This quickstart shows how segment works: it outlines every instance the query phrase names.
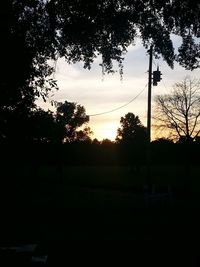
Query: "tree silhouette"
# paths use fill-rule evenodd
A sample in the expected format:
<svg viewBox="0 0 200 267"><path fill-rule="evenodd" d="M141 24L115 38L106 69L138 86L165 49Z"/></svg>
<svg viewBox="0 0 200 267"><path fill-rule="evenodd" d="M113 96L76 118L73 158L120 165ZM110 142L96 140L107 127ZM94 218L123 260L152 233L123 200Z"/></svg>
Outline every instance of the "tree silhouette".
<svg viewBox="0 0 200 267"><path fill-rule="evenodd" d="M32 2L26 0L18 1L7 1L3 5L1 11L3 35L1 48L3 52L2 57L4 68L2 68L1 84L2 96L0 102L1 106L12 107L12 108L25 102L27 106L30 106L38 95L41 95L44 99L51 88L56 86L53 80L47 77L52 73L53 69L46 61L50 58L54 58L53 52L52 54L54 43L52 35L48 26L48 19L46 14L44 1L37 0Z"/></svg>
<svg viewBox="0 0 200 267"><path fill-rule="evenodd" d="M199 19L198 15L199 5L198 1L183 0L166 1L158 0L153 1L141 0L131 1L127 0L111 1L106 1L94 0L89 2L83 0L67 1L57 0L44 1L40 0L30 1L25 0L19 1L12 0L6 2L1 10L3 36L1 44L3 53L2 58L2 65L9 66L9 72L5 66L3 70L1 82L1 87L6 97L6 105L13 103L9 97L11 94L13 102L23 100L23 94L30 98L39 95L45 98L48 94L48 90L55 85L53 80L49 80L48 76L54 71L54 68L48 64L48 60L64 56L68 62L73 63L79 61L83 61L86 68L90 68L91 64L98 54L102 54L102 62L105 71L112 71L113 67L112 60L117 60L121 66L124 53L129 45L134 43L135 40L139 35L147 49L153 43L155 54L163 56L170 66L173 66L173 61L176 60L185 67L191 69L198 67L199 59L198 45L195 41L195 37L199 37ZM170 34L172 33L181 36L183 40L182 44L179 48L178 54L175 56Z"/></svg>
<svg viewBox="0 0 200 267"><path fill-rule="evenodd" d="M89 121L89 117L85 113L85 108L82 106L72 102L65 101L64 103L58 103L57 111L58 112L54 113L50 110L46 111L40 108L36 108L27 113L19 121L17 112L16 116L12 119L13 123L12 128L7 129L9 135L9 143L12 138L14 142L19 141L26 143L32 144L33 143L47 143L56 144L60 143L64 141L71 142L91 142L90 136L92 132L89 126L82 129L78 129L80 127ZM20 114L21 116L24 114Z"/></svg>
<svg viewBox="0 0 200 267"><path fill-rule="evenodd" d="M146 129L142 124L138 116L136 116L132 113L128 113L124 116L126 117L121 117L120 121L121 127L122 128L118 128L117 133L116 141L117 143L132 144L138 145L143 144L145 144L147 140L147 134Z"/></svg>
<svg viewBox="0 0 200 267"><path fill-rule="evenodd" d="M114 142L109 139L107 137L105 140L104 138L101 142L102 145L107 146L114 144L112 143Z"/></svg>
<svg viewBox="0 0 200 267"><path fill-rule="evenodd" d="M157 145L166 146L174 144L172 140L166 138L160 137L162 138L157 138L157 139L151 142L151 143L155 145L156 144Z"/></svg>
<svg viewBox="0 0 200 267"><path fill-rule="evenodd" d="M74 136L73 140L72 140L73 142L84 143L91 143L92 141L90 137L93 133L94 132L92 132L90 127L86 127L81 130L76 130Z"/></svg>
<svg viewBox="0 0 200 267"><path fill-rule="evenodd" d="M30 136L31 142L40 143L57 143L58 141L58 129L57 131L58 126L57 126L53 112L49 111L44 111L44 110L40 108L33 111L31 116L29 120L30 130Z"/></svg>
<svg viewBox="0 0 200 267"><path fill-rule="evenodd" d="M91 1L77 0L72 1L54 0L45 1L41 0L30 1L24 0L19 1L12 0L3 2L1 8L1 23L2 29L1 48L2 54L1 61L2 67L0 85L1 89L0 106L0 115L3 119L0 136L5 136L13 124L12 115L20 112L26 108L26 114L33 108L35 99L40 96L45 100L52 89L57 88L56 81L50 76L55 70L55 66L51 65L49 60L55 60L59 57L65 57L68 63L83 61L85 69L90 67L97 55L102 55L102 69L106 72L113 72L113 60L117 60L122 75L123 60L127 47L135 42L136 38L140 37L146 49L153 45L155 57L161 55L171 68L175 60L188 69L193 69L199 67L199 45L196 41L196 37L199 37L199 2L186 0L182 1L176 0L172 1L154 0L156 1L138 0L132 1L128 0L108 1L95 0ZM182 36L182 43L175 54L171 38L171 34Z"/></svg>
<svg viewBox="0 0 200 267"><path fill-rule="evenodd" d="M89 116L86 115L84 107L75 103L66 101L63 103L57 103L56 121L59 127L59 132L60 140L63 141L69 142L73 142L81 138L81 139L85 139L87 135L92 133L89 128L85 128L84 130L78 132L78 128L89 121Z"/></svg>
<svg viewBox="0 0 200 267"><path fill-rule="evenodd" d="M157 122L157 126L163 129L167 129L171 131L173 138L182 142L187 142L191 141L200 135L200 81L186 77L183 81L175 84L171 93L172 94L161 95L157 96L156 99L155 114L156 114L155 118Z"/></svg>
<svg viewBox="0 0 200 267"><path fill-rule="evenodd" d="M46 6L51 23L52 27L59 30L59 49L62 56L66 56L68 61L72 62L82 60L85 62L85 67L89 67L96 55L97 54L102 54L102 58L105 70L112 71L112 59L116 60L120 63L128 45L134 42L138 34L147 48L151 42L154 45L155 53L161 54L171 67L175 59L188 68L192 68L197 67L199 59L198 46L193 37L199 37L199 19L198 15L199 5L198 1L192 1L187 0L181 1L177 0L171 1L156 0L154 1L142 0L128 1L130 0L108 1L104 1L96 0L88 2L78 0L65 2L61 0L55 1L49 1ZM180 47L176 58L175 56L170 34L172 33L179 35L183 38L183 43Z"/></svg>

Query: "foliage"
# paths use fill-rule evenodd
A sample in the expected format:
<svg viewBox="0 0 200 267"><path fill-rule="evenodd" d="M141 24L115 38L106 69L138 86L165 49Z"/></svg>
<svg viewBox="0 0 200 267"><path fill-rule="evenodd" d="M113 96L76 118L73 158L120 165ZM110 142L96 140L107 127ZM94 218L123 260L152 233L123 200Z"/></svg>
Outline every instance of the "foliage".
<svg viewBox="0 0 200 267"><path fill-rule="evenodd" d="M35 110L34 110L31 115L29 120L30 130L31 128L30 137L30 141L36 143L57 143L58 141L58 126L56 123L53 112L49 111L45 111L40 108Z"/></svg>
<svg viewBox="0 0 200 267"><path fill-rule="evenodd" d="M50 143L75 142L90 142L90 136L92 133L91 129L87 127L80 129L80 127L89 121L89 117L86 115L84 107L75 103L66 101L63 103L58 103L56 114L51 111L45 111L40 108L36 108L26 113L18 113L12 112L12 123L9 124L10 128L6 127L4 130L4 135L1 136L0 141L5 143L5 141L10 142L12 141L22 143ZM2 128L3 126L3 121L0 120ZM21 118L18 118L20 114Z"/></svg>
<svg viewBox="0 0 200 267"><path fill-rule="evenodd" d="M86 127L81 130L76 130L74 136L74 140L73 138L72 142L87 143L91 143L92 141L90 137L93 133L90 128L91 127Z"/></svg>
<svg viewBox="0 0 200 267"><path fill-rule="evenodd" d="M104 67L106 71L112 71L112 59L116 60L121 64L123 55L129 45L134 43L135 39L139 36L142 40L145 46L148 47L150 43L154 45L155 53L161 54L171 67L175 59L184 66L191 69L197 67L199 59L199 45L195 43L194 38L199 36L199 2L186 0L182 1L176 0L170 1L156 0L152 1L146 0L138 0L132 1L128 0L108 1L95 0L90 2L82 0L68 1L57 0L59 1L48 1L46 6L49 18L51 18L51 26L58 31L57 37L59 46L58 49L61 56L65 56L69 62L84 61L86 67L90 68L90 65L97 54L101 54ZM172 33L183 37L183 43L180 47L177 57L175 57L170 34ZM190 64L185 65L188 60Z"/></svg>
<svg viewBox="0 0 200 267"><path fill-rule="evenodd" d="M95 145L100 145L101 144L101 140L100 142L97 138L95 138L92 140L92 144Z"/></svg>
<svg viewBox="0 0 200 267"><path fill-rule="evenodd" d="M156 102L155 111L156 115L155 118L157 122L157 126L171 131L175 140L180 139L181 142L190 141L194 139L200 135L200 80L191 79L190 77L186 77L183 81L175 84L171 93L172 94L160 95L156 97Z"/></svg>
<svg viewBox="0 0 200 267"><path fill-rule="evenodd" d="M151 142L151 144L156 145L166 146L173 145L174 144L172 140L171 139L167 139L167 138L166 138L163 137L159 138Z"/></svg>
<svg viewBox="0 0 200 267"><path fill-rule="evenodd" d="M103 139L101 142L102 145L107 146L114 144L113 143L111 140L106 138L107 139Z"/></svg>
<svg viewBox="0 0 200 267"><path fill-rule="evenodd" d="M87 136L87 133L91 133L90 129L88 128L84 128L86 129L78 132L77 133L77 129L89 121L89 117L86 115L84 107L75 103L73 103L65 101L64 103L57 103L56 122L60 125L61 133L61 139L67 141L67 142L71 142L78 139L78 137L82 137L80 138L83 139Z"/></svg>
<svg viewBox="0 0 200 267"><path fill-rule="evenodd" d="M31 115L31 111L24 106L23 105L23 109L22 106L14 109L15 110L9 109L2 109L0 113L0 143L3 142L21 142L25 142L28 140L29 132L29 123L30 123L29 119Z"/></svg>
<svg viewBox="0 0 200 267"><path fill-rule="evenodd" d="M91 1L79 0L36 0L32 1L26 0L10 0L2 2L0 10L2 31L1 45L2 57L2 67L0 85L1 89L0 106L0 135L5 136L7 130L12 128L16 113L20 113L17 120L21 120L20 114L27 114L26 121L29 114L34 107L34 102L37 97L41 97L45 100L53 88L57 89L56 80L51 76L55 70L55 66L49 63L59 57L65 57L68 63L74 63L80 61L84 61L84 67L90 69L92 63L98 55L102 55L102 69L106 72L113 72L113 59L118 62L121 75L123 71L123 59L129 45L133 44L139 36L147 50L153 44L155 57L161 55L172 68L175 60L188 69L198 68L200 59L198 38L200 34L199 7L199 1L179 0L156 0L152 1L146 0L119 0L115 1L107 0L95 0ZM183 41L175 55L171 37L173 33L182 37Z"/></svg>
<svg viewBox="0 0 200 267"><path fill-rule="evenodd" d="M124 116L126 117L121 117L120 121L121 127L122 128L118 128L117 133L116 142L119 143L129 144L133 144L137 145L144 144L147 142L147 134L146 129L142 124L138 116L136 116L132 113L128 113Z"/></svg>
<svg viewBox="0 0 200 267"><path fill-rule="evenodd" d="M46 61L50 58L53 58L52 48L54 45L53 39L48 26L48 20L45 8L44 1L37 0L33 1L21 0L23 1L16 1L12 0L2 4L3 29L2 48L2 63L4 67L2 69L1 84L2 96L0 101L1 107L10 107L15 108L16 105L20 105L23 101L30 108L36 96L47 97L49 90L56 86L55 81L48 77L52 72L53 70Z"/></svg>
<svg viewBox="0 0 200 267"><path fill-rule="evenodd" d="M28 94L30 98L39 95L45 98L51 86L55 86L55 81L49 80L49 76L55 69L48 64L48 60L64 56L69 63L73 63L79 61L83 61L86 68L90 68L94 59L98 54L102 55L102 62L104 70L109 72L113 70L112 60L117 60L121 66L127 47L131 44L133 44L138 36L142 39L144 45L147 49L151 43L154 45L154 51L156 55L162 55L169 65L173 67L173 61L176 60L185 67L191 69L195 68L199 66L199 45L196 41L195 37L199 37L199 30L200 26L199 17L199 2L186 0L182 1L176 0L170 1L156 0L152 1L146 0L137 0L133 1L127 0L109 1L111 0L95 0L91 1L77 0L69 1L57 0L58 1L50 0L46 1L40 0L29 1L25 0L18 1L14 0L10 0L2 4L1 14L3 26L2 51L4 51L2 57L4 66L9 66L9 70L5 67L3 69L2 81L1 88L4 84L4 90L5 96L9 92L19 100L23 98L23 94ZM171 33L181 36L183 40L182 44L179 48L178 54L175 56L171 37Z"/></svg>

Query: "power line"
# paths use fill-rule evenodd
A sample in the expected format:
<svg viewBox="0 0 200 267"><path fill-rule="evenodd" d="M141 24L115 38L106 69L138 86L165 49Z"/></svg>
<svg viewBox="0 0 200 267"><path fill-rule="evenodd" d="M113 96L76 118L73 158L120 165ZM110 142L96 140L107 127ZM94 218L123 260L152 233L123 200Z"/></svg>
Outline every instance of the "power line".
<svg viewBox="0 0 200 267"><path fill-rule="evenodd" d="M169 92L169 86L166 86L166 85L163 79L162 80L162 84L164 85L166 92Z"/></svg>
<svg viewBox="0 0 200 267"><path fill-rule="evenodd" d="M88 115L90 117L94 116L98 116L106 114L111 113L120 109L128 105L138 98L144 91L147 86L147 83L144 88L133 98L128 102L124 104L123 105L111 110L99 113Z"/></svg>

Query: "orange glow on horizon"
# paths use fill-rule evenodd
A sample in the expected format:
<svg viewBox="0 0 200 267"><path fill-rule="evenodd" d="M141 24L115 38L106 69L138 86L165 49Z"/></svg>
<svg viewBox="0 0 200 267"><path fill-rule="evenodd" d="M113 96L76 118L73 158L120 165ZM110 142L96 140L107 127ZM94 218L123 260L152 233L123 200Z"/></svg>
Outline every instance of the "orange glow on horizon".
<svg viewBox="0 0 200 267"><path fill-rule="evenodd" d="M115 141L117 134L117 129L119 126L120 125L113 123L109 123L111 124L103 124L101 128L100 127L96 128L97 127L92 127L93 133L94 133L93 138L93 139L96 138L100 141L102 141L104 139L108 139L112 141Z"/></svg>

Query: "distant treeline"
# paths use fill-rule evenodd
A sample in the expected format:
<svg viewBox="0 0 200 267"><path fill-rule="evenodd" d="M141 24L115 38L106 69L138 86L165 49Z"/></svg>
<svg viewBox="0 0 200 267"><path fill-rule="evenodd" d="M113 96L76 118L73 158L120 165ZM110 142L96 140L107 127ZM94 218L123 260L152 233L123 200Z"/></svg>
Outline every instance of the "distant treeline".
<svg viewBox="0 0 200 267"><path fill-rule="evenodd" d="M156 143L151 143L150 147L144 146L115 144L115 143L104 144L84 143L77 143L58 145L42 144L22 146L12 145L13 146L7 145L1 146L1 164L5 164L11 166L20 164L50 165L58 164L63 165L133 165L137 164L141 165L145 165L147 161L147 157L149 157L151 164L160 165L171 164L169 165L186 164L200 164L199 160L200 144L195 143L187 144L160 143L154 142Z"/></svg>

